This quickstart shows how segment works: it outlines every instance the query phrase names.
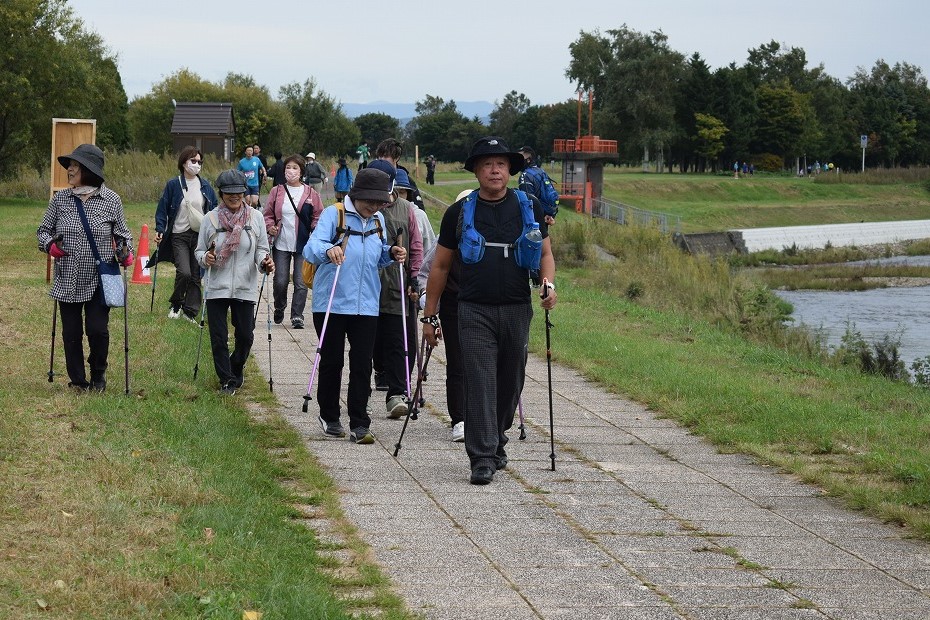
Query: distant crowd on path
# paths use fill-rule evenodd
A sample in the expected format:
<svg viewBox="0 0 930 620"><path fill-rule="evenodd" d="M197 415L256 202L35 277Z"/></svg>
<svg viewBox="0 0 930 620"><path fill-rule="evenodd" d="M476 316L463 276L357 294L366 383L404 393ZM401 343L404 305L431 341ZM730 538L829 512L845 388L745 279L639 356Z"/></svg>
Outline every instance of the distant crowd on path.
<svg viewBox="0 0 930 620"><path fill-rule="evenodd" d="M548 232L558 211L558 197L529 147L514 152L500 137L489 136L474 143L464 167L475 175L478 188L463 192L444 214L438 236L428 220L417 185L400 162L402 143L388 138L376 146L373 160L365 142L358 148L359 170L354 176L343 157L331 177L336 200L325 208L320 192L330 177L311 151L306 156L275 153L275 163L268 167L258 145L248 145L234 169L222 171L215 179L216 192L201 176L203 152L187 146L178 153L178 175L168 180L155 212L155 261L172 262L177 270L166 317L199 324L201 339L206 325L220 393L231 396L244 386L244 366L253 345L260 280L272 276L274 323L282 324L289 308L291 329L304 329L308 292L312 286L311 317L318 341L317 417L325 437L348 437L357 444L373 444L371 390L385 391L383 416L396 419L410 415L419 349L447 343L446 399L450 415L450 440L465 443L473 484L487 484L507 463L506 444L524 382L532 304L531 279L541 284L538 303L546 311L556 307L555 268ZM102 258L132 265L131 239L118 195L103 186L103 156L95 146L83 145L61 160L73 188L55 195L37 232L40 249L55 258L55 283L51 292L61 310L69 384L77 390L105 389L108 311L89 242L71 204L83 204ZM346 431L339 402L346 344L350 345ZM90 381L83 366L83 312L90 344ZM260 201L261 186L269 178L272 186L263 207ZM434 183L435 158L428 157L427 174ZM519 190L507 188L510 177L520 173ZM233 351L229 351L228 325L233 326Z"/></svg>

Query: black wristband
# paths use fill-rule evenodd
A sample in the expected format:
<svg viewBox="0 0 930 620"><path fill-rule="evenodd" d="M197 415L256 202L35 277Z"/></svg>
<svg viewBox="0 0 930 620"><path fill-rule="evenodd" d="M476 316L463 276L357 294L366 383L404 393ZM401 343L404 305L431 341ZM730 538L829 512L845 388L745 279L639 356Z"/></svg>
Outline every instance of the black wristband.
<svg viewBox="0 0 930 620"><path fill-rule="evenodd" d="M432 315L430 316L424 316L420 318L420 322L422 323L431 325L434 329L439 329L440 325L439 319L438 315Z"/></svg>

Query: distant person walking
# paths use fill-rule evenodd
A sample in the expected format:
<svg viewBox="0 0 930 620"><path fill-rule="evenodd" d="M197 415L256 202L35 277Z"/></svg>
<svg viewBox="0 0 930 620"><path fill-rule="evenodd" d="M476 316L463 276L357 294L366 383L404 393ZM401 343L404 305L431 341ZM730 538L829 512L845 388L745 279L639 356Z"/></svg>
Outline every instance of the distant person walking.
<svg viewBox="0 0 930 620"><path fill-rule="evenodd" d="M425 164L426 168L426 183L429 185L435 185L435 179L436 161L433 155L429 155L426 160Z"/></svg>
<svg viewBox="0 0 930 620"><path fill-rule="evenodd" d="M316 156L314 152L309 152L306 156L306 164L304 168L304 182L315 190L318 194L322 195L323 186L327 180L327 172L320 163L316 160Z"/></svg>
<svg viewBox="0 0 930 620"><path fill-rule="evenodd" d="M342 202L350 190L353 184L353 175L351 171L347 166L347 162L345 158L338 158L338 168L335 174L333 184L336 202Z"/></svg>
<svg viewBox="0 0 930 620"><path fill-rule="evenodd" d="M359 171L366 168L370 157L370 152L369 147L367 141L363 141L357 148L356 152L359 163L358 168Z"/></svg>
<svg viewBox="0 0 930 620"><path fill-rule="evenodd" d="M237 170L244 174L246 181L246 192L245 201L250 206L257 206L259 200L260 182L266 172L260 160L254 154L253 146L247 146L244 152L244 157L239 161Z"/></svg>

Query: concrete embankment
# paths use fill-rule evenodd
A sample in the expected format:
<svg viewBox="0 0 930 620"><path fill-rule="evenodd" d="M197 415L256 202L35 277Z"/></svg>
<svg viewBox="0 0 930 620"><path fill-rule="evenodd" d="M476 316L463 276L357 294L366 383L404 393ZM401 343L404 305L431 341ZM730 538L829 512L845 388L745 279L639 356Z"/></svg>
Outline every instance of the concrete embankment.
<svg viewBox="0 0 930 620"><path fill-rule="evenodd" d="M914 220L910 221L871 222L822 225L745 229L729 231L741 238L745 251L752 252L768 249L780 250L787 247L795 246L800 249L823 248L829 245L836 247L875 245L930 238L930 220Z"/></svg>

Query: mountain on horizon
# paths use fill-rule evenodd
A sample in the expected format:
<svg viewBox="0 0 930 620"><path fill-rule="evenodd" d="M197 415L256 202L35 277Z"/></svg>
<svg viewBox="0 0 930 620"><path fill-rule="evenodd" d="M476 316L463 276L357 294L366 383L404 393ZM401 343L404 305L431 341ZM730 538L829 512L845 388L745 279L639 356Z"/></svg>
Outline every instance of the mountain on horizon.
<svg viewBox="0 0 930 620"><path fill-rule="evenodd" d="M416 103L394 103L383 101L377 101L369 103L342 103L342 110L350 119L369 113L383 113L395 118L404 124L416 116ZM486 101L456 101L456 107L465 117L472 118L477 115L483 122L487 123L490 114L494 108L494 104Z"/></svg>

